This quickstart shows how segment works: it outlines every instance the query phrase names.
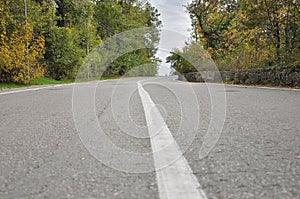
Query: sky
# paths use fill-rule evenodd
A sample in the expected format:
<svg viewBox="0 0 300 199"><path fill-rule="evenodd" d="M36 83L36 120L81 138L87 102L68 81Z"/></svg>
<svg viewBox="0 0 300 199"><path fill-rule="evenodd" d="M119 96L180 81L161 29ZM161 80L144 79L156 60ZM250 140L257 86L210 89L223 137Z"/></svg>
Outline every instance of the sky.
<svg viewBox="0 0 300 199"><path fill-rule="evenodd" d="M161 36L161 40L159 46L159 50L157 56L164 61L162 63L160 66L159 73L162 76L169 75L171 71L170 69L170 65L165 63L165 58L169 55L169 51L175 48L182 48L187 40L188 41L192 27L191 26L191 20L184 6L188 4L192 0L149 0L153 6L157 8L160 14L161 14L160 19L162 21L163 25Z"/></svg>

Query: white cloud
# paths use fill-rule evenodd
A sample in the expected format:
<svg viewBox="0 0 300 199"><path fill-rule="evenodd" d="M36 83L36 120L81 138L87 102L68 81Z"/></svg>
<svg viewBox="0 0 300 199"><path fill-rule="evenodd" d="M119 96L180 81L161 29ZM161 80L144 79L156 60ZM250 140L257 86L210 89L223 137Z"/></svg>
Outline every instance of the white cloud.
<svg viewBox="0 0 300 199"><path fill-rule="evenodd" d="M157 8L161 15L159 20L162 20L163 25L163 29L171 31L163 31L161 41L159 45L160 49L157 55L163 60L163 62L160 67L159 74L161 75L165 75L170 73L170 66L164 62L165 58L170 54L164 50L167 49L179 48L183 47L186 41L190 36L191 24L191 20L188 13L186 11L185 5L191 1L189 0L184 1L180 0L150 0L153 6Z"/></svg>

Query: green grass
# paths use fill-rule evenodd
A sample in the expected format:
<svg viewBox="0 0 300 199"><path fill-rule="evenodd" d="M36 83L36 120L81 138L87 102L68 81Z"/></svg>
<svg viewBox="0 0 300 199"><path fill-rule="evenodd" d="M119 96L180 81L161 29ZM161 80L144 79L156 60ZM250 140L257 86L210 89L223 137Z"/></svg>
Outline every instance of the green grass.
<svg viewBox="0 0 300 199"><path fill-rule="evenodd" d="M36 79L31 82L28 84L23 85L11 83L0 83L0 90L7 89L15 88L19 88L31 86L44 85L64 84L66 84L75 82L75 80L74 79L58 80L60 81L51 79L50 78L42 77L43 78ZM86 79L76 80L77 83L78 82L82 82L95 81L100 79L98 78L94 78L92 79ZM99 80L104 80L117 79L117 77L115 78L107 78L103 77Z"/></svg>
<svg viewBox="0 0 300 199"><path fill-rule="evenodd" d="M8 83L0 83L0 90L5 89L16 88L25 87L25 85L20 85Z"/></svg>
<svg viewBox="0 0 300 199"><path fill-rule="evenodd" d="M64 80L58 80L60 81L51 79L49 78L43 77L38 79L33 80L30 84L27 85L29 86L38 85L53 84L63 84L72 83L76 81L72 79Z"/></svg>
<svg viewBox="0 0 300 199"><path fill-rule="evenodd" d="M56 84L61 84L72 83L76 80L68 79L70 80L61 80L59 81L44 77L38 79L36 79L31 82L28 84L23 85L19 84L9 83L0 83L0 90L4 89L19 88L31 86L43 85Z"/></svg>

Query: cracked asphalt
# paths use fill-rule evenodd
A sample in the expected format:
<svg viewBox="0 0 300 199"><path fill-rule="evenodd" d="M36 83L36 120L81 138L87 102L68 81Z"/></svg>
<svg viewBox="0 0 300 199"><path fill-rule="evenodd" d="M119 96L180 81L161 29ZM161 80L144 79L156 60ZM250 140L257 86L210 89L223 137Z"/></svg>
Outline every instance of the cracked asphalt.
<svg viewBox="0 0 300 199"><path fill-rule="evenodd" d="M73 116L73 108L72 99L74 86L68 85L32 91L0 95L0 198L149 198L160 198L151 151L151 146L141 99L138 93L137 84L142 78L131 78L118 81L108 81L99 83L95 91L95 117L102 130L115 146L127 152L146 155L143 164L112 154L108 157L120 160L119 169L100 160L91 154L80 138ZM144 86L159 110L176 141L181 148L188 163L208 198L300 198L300 92L292 90L273 90L254 87L228 86L223 90L216 84L211 86L214 92L224 93L226 97L226 116L220 139L207 157L199 159L199 151L211 121L211 92L205 84L193 84L174 80L167 78L146 78ZM147 173L124 172L140 166L149 169ZM87 83L82 87L93 88L96 83ZM85 94L80 97L85 101ZM110 153L108 149L102 153Z"/></svg>

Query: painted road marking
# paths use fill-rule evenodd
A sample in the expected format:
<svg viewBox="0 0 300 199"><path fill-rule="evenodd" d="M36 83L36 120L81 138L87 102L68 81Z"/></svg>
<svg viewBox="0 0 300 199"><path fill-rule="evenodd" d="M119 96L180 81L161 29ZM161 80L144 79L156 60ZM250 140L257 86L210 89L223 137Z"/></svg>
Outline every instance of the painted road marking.
<svg viewBox="0 0 300 199"><path fill-rule="evenodd" d="M195 176L193 175L192 171L175 140L172 135L163 118L159 111L152 100L149 94L145 90L142 85L140 80L138 83L138 89L142 102L144 109L147 124L150 137L156 171L156 177L158 185L159 191L159 195L161 199L193 199L197 198L201 199L205 199L207 198Z"/></svg>

